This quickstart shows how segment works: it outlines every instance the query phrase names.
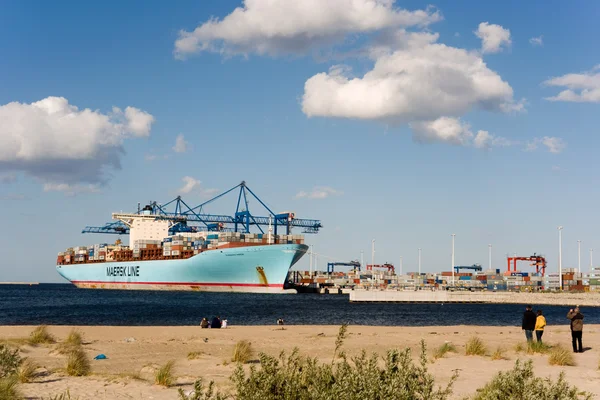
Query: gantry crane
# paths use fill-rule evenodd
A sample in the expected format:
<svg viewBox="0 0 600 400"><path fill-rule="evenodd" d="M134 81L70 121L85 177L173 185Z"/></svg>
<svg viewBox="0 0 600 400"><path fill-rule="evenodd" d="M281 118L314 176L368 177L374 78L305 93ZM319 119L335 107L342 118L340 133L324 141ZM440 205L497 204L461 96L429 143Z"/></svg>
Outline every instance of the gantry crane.
<svg viewBox="0 0 600 400"><path fill-rule="evenodd" d="M356 270L361 271L361 266L359 261L352 261L348 262L331 262L327 264L327 273L330 274L334 272L334 266L348 266L352 267L356 272Z"/></svg>
<svg viewBox="0 0 600 400"><path fill-rule="evenodd" d="M366 270L368 270L372 271L374 267L375 268L382 269L386 269L393 274L395 274L395 269L394 265L387 263L385 263L381 265L370 265L370 264L366 266Z"/></svg>
<svg viewBox="0 0 600 400"><path fill-rule="evenodd" d="M477 271L482 271L482 266L479 264L474 264L470 266L454 266L454 269L456 273L458 273L460 269L465 269Z"/></svg>
<svg viewBox="0 0 600 400"><path fill-rule="evenodd" d="M511 272L511 261L513 264L513 272L518 272L516 267L517 261L527 261L531 262L530 266L536 266L536 273L541 273L542 276L544 276L547 264L546 259L542 256L537 255L534 252L533 256L525 257L507 257L507 263L508 265L507 272Z"/></svg>
<svg viewBox="0 0 600 400"><path fill-rule="evenodd" d="M159 204L154 201L141 209L139 202L137 212L129 214L113 213L113 219L119 220L99 227L87 226L81 233L129 234L130 226L128 222L128 217L137 217L146 215L154 219L169 220L169 233L205 231L228 231L249 233L253 225L263 234L263 226L273 226L275 236L278 234L278 228L285 228L286 234L290 234L293 227L303 228L303 233L317 233L322 226L320 220L304 219L296 218L293 212L275 213L243 182L226 191L195 207L191 207L179 196L165 204ZM239 188L236 210L234 216L207 214L202 213L203 207ZM260 203L269 213L268 217L256 216L250 213L248 206L248 199L250 195Z"/></svg>

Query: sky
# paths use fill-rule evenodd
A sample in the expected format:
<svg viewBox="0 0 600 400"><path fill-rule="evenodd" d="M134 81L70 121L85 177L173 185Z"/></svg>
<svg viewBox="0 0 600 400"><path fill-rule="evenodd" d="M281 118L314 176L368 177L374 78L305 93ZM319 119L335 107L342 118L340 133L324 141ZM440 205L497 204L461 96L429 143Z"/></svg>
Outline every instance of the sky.
<svg viewBox="0 0 600 400"><path fill-rule="evenodd" d="M297 217L322 220L322 232L305 238L314 248L321 270L329 260L371 259L372 238L375 242L375 263L403 261L404 271L416 271L420 247L424 273L451 269L451 236L454 232L456 265L488 264L488 244L493 244L492 268L506 268L506 254L545 254L551 272L558 269L558 225L562 226L563 267L577 267L577 240L581 240L583 270L590 268L590 248L600 248L596 199L600 196L599 171L600 60L597 47L599 3L543 0L492 2L361 0L286 0L206 1L50 2L5 1L0 12L0 246L0 281L61 282L55 270L56 254L68 247L116 240L116 236L81 235L82 228L109 223L112 212L136 210L138 202L166 202L179 195L190 205L197 205L243 181L275 211L294 211ZM207 213L234 214L236 198L228 196L206 208ZM267 215L255 200L249 210L257 215ZM308 256L296 267L308 270Z"/></svg>

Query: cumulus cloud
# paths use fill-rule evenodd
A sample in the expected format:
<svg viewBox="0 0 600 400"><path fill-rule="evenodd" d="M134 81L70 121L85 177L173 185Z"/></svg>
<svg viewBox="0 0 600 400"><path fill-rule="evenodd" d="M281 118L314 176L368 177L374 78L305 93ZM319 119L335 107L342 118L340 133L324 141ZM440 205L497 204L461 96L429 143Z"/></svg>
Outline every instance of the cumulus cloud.
<svg viewBox="0 0 600 400"><path fill-rule="evenodd" d="M243 5L222 19L213 18L203 23L192 31L181 30L174 49L176 57L183 58L189 54L207 51L229 54L246 54L251 53L275 55L288 53L303 53L316 47L343 42L346 37L353 34L374 32L384 29L413 26L426 26L442 19L441 14L432 7L422 10L411 11L395 7L395 0L305 0L301 1L279 0L244 0Z"/></svg>
<svg viewBox="0 0 600 400"><path fill-rule="evenodd" d="M574 73L552 78L543 82L544 85L551 86L562 87L567 88L554 97L547 97L546 100L555 101L580 102L591 102L596 103L600 102L600 64L594 67L591 71L580 73Z"/></svg>
<svg viewBox="0 0 600 400"><path fill-rule="evenodd" d="M566 144L564 140L557 137L552 137L547 136L540 138L536 138L526 144L525 151L531 151L536 150L541 145L545 146L550 153L557 154L562 152L566 148Z"/></svg>
<svg viewBox="0 0 600 400"><path fill-rule="evenodd" d="M81 110L62 97L49 97L31 104L15 102L0 105L0 171L22 171L38 179L43 183L51 185L49 190L56 190L57 185L63 184L73 187L78 184L98 185L107 182L107 172L120 168L120 158L124 152L123 147L124 140L149 136L154 117L146 112L133 107L127 107L124 111L116 107L106 114L88 109Z"/></svg>
<svg viewBox="0 0 600 400"><path fill-rule="evenodd" d="M86 193L98 193L101 191L98 184L89 184L85 185L81 184L52 183L51 183L46 183L43 188L45 192L61 192L68 196L75 196L79 194Z"/></svg>
<svg viewBox="0 0 600 400"><path fill-rule="evenodd" d="M478 25L478 30L474 32L477 37L481 39L482 43L482 53L499 53L503 48L511 45L510 31L497 24L490 24L487 22L483 22Z"/></svg>
<svg viewBox="0 0 600 400"><path fill-rule="evenodd" d="M198 180L194 178L189 176L186 176L182 178L183 184L184 182L183 186L178 189L178 192L182 194L187 194L191 192L195 189L200 187L201 182Z"/></svg>
<svg viewBox="0 0 600 400"><path fill-rule="evenodd" d="M172 148L174 152L181 153L185 153L187 150L188 146L188 142L184 140L184 136L183 134L179 134L176 139L175 146Z"/></svg>
<svg viewBox="0 0 600 400"><path fill-rule="evenodd" d="M347 67L334 66L327 72L317 74L306 81L302 101L303 112L308 116L336 117L401 122L436 119L442 116L460 116L474 108L496 111L503 111L524 107L513 100L513 88L493 70L489 69L478 53L437 43L437 35L422 33L407 36L401 49L385 52L380 49L373 54L375 61L373 69L360 77L352 77Z"/></svg>
<svg viewBox="0 0 600 400"><path fill-rule="evenodd" d="M296 194L295 198L321 199L323 199L332 196L338 196L343 194L343 192L334 189L330 187L324 186L316 186L310 191L301 191Z"/></svg>
<svg viewBox="0 0 600 400"><path fill-rule="evenodd" d="M540 37L534 37L529 39L529 43L533 46L543 46L543 35L538 36Z"/></svg>
<svg viewBox="0 0 600 400"><path fill-rule="evenodd" d="M149 162L160 160L166 160L170 157L167 155L148 154L147 153L144 157L145 160Z"/></svg>
<svg viewBox="0 0 600 400"><path fill-rule="evenodd" d="M469 124L457 118L447 117L441 117L437 119L429 121L420 121L409 123L413 133L413 139L418 142L425 143L445 143L460 146L472 146L476 148L485 149L498 146L507 146L511 144L507 139L490 134L488 131L480 130L474 135Z"/></svg>

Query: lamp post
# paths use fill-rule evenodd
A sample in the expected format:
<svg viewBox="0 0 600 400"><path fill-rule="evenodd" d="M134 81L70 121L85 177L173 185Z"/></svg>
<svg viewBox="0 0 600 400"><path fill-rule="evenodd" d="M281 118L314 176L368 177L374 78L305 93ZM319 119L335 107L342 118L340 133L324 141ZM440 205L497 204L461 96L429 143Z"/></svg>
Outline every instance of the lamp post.
<svg viewBox="0 0 600 400"><path fill-rule="evenodd" d="M455 236L457 236L453 233L452 235L451 233L452 239L452 254L451 263L452 281L452 285L455 286L455 277L454 273L455 259Z"/></svg>
<svg viewBox="0 0 600 400"><path fill-rule="evenodd" d="M418 266L419 278L421 274L421 248L418 248Z"/></svg>
<svg viewBox="0 0 600 400"><path fill-rule="evenodd" d="M559 290L562 290L563 286L562 271L562 234L563 226L558 226L559 236L559 286Z"/></svg>
<svg viewBox="0 0 600 400"><path fill-rule="evenodd" d="M578 244L578 274L581 274L581 240L577 240Z"/></svg>
<svg viewBox="0 0 600 400"><path fill-rule="evenodd" d="M592 272L593 268L593 248L590 248L590 271L588 272Z"/></svg>
<svg viewBox="0 0 600 400"><path fill-rule="evenodd" d="M371 263L372 267L374 265L375 249L375 239L372 239L372 265Z"/></svg>
<svg viewBox="0 0 600 400"><path fill-rule="evenodd" d="M403 258L404 257L400 256L400 266L399 264L400 275L403 275Z"/></svg>
<svg viewBox="0 0 600 400"><path fill-rule="evenodd" d="M488 244L489 256L489 269L492 270L492 245L490 244Z"/></svg>

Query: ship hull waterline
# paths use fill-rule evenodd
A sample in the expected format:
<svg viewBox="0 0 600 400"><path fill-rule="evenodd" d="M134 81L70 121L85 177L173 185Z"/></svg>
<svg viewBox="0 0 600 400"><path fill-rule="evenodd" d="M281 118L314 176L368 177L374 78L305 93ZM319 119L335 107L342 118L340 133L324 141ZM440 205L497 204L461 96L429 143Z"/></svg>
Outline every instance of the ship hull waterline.
<svg viewBox="0 0 600 400"><path fill-rule="evenodd" d="M278 244L276 245L264 245L212 250L203 252L187 259L129 261L123 262L105 262L55 266L58 273L79 288L96 289L147 290L262 293L295 293L295 290L283 289L290 268L306 253L308 246L301 244Z"/></svg>

